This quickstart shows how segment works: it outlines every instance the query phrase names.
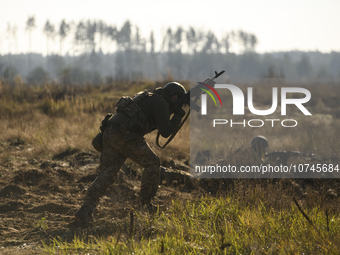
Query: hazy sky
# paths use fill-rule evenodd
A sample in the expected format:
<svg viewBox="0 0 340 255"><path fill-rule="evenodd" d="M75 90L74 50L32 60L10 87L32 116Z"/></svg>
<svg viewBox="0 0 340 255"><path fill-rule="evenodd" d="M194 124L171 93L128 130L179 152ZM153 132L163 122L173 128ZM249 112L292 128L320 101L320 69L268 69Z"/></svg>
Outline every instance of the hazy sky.
<svg viewBox="0 0 340 255"><path fill-rule="evenodd" d="M35 15L37 26L32 39L32 51L46 53L46 40L42 33L42 29L47 19L57 26L63 18L77 22L82 19L102 20L109 24L117 25L119 29L128 18L133 25L138 25L143 35L147 38L152 29L158 37L165 32L167 27L176 28L179 24L186 29L190 26L214 31L216 36L220 38L226 33L232 30L242 29L257 36L259 43L257 47L258 52L297 50L318 50L323 52L340 51L340 0L287 0L283 1L271 0L263 0L259 1L253 0L223 1L213 0L207 1L195 0L174 0L170 1L152 0L141 1L135 0L114 1L102 0L60 0L56 1L40 0L0 0L0 55L10 49L12 53L17 51L26 53L28 49L28 35L25 31L25 23L29 15ZM18 41L16 46L13 40L10 48L6 34L7 22L18 27L17 35ZM160 39L156 37L156 43L161 44ZM58 47L58 39L54 47Z"/></svg>

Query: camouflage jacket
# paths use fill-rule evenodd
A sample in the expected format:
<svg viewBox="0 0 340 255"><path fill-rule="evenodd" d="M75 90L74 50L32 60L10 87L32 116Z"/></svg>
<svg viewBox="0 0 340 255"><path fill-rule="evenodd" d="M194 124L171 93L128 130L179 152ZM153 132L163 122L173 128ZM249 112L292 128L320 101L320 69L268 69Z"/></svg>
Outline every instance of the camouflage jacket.
<svg viewBox="0 0 340 255"><path fill-rule="evenodd" d="M137 104L145 115L147 120L147 128L143 128L138 134L144 135L157 129L163 137L167 137L171 135L175 130L181 122L181 118L175 114L170 121L170 108L172 104L171 100L165 95L163 88L157 88L153 93L149 93L149 96L147 96L138 102ZM124 124L130 120L126 116L122 116L122 114L116 113L109 121L109 123L119 123Z"/></svg>

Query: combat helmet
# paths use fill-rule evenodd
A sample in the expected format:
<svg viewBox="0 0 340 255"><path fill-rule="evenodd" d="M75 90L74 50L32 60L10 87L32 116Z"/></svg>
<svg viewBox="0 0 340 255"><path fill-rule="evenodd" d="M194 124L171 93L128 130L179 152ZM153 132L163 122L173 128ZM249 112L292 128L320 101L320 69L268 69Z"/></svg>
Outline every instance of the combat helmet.
<svg viewBox="0 0 340 255"><path fill-rule="evenodd" d="M262 151L265 148L269 146L269 144L267 140L264 136L258 135L260 136L255 136L251 141L251 148L254 150Z"/></svg>
<svg viewBox="0 0 340 255"><path fill-rule="evenodd" d="M180 97L184 96L186 93L186 91L184 87L180 83L176 82L169 82L171 83L167 83L164 87L164 90L167 96L170 98L174 95L177 94L179 98Z"/></svg>

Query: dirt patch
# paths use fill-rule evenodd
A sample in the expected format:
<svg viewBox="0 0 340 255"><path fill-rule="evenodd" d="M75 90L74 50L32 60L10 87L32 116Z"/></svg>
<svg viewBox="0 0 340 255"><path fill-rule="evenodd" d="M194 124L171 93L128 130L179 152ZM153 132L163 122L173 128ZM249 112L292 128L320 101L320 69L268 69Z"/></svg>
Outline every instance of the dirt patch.
<svg viewBox="0 0 340 255"><path fill-rule="evenodd" d="M53 203L49 203L47 204L46 204L39 206L33 208L28 210L29 213L37 213L46 212L60 214L67 214L73 209L67 206Z"/></svg>
<svg viewBox="0 0 340 255"><path fill-rule="evenodd" d="M51 160L30 160L14 163L19 166L19 170L10 172L5 169L0 170L6 172L6 182L0 182L0 244L6 252L18 254L29 254L28 251L34 251L34 253L41 253L41 241L47 243L58 236L71 242L75 235L83 235L79 230L71 225L75 211L82 205L84 197L88 188L98 174L99 154L95 152L82 152L70 150L57 155ZM98 207L95 211L95 223L92 228L88 229L87 235L102 236L110 235L117 230L117 222L124 222L128 216L132 207L140 213L146 213L139 203L140 180L141 174L140 167L133 163L122 167L118 174L115 182L107 191L101 200ZM161 205L171 204L171 199L182 196L187 196L174 186L165 188L163 185L154 201Z"/></svg>
<svg viewBox="0 0 340 255"><path fill-rule="evenodd" d="M25 163L25 159L18 160L12 165L19 166L21 170L10 171L6 168L0 168L0 172L6 177L0 184L0 254L41 254L41 242L49 243L54 238L59 237L71 243L75 235L82 236L107 237L119 232L129 218L131 207L139 214L148 214L145 208L139 206L139 198L141 171L139 166L132 162L127 162L118 173L115 183L111 185L101 200L94 214L95 222L85 230L76 228L71 224L75 211L82 205L84 197L89 186L98 175L99 155L95 152L81 152L73 151L60 155L53 160L36 160ZM187 178L183 179L175 177L169 181L164 181L159 185L159 189L152 203L160 205L160 210L167 210L174 199L185 200L204 195L214 195L231 192L242 194L252 190L268 190L268 200L271 196L275 199L284 193L295 195L299 198L303 199L311 188L324 186L325 194L320 191L320 205L328 199L335 204L339 201L340 187L333 181L326 182L296 181L295 186L287 180L275 185L275 181L259 180L231 180L233 179L199 181L195 179ZM189 166L184 162L169 159L164 161L170 174L189 170ZM281 191L275 192L274 188ZM279 184L281 188L276 188ZM274 189L270 191L272 185Z"/></svg>
<svg viewBox="0 0 340 255"><path fill-rule="evenodd" d="M30 186L35 186L39 184L44 178L45 174L40 170L36 169L32 169L27 171L23 170L20 170L14 177L14 182L17 183L23 183Z"/></svg>
<svg viewBox="0 0 340 255"><path fill-rule="evenodd" d="M69 149L59 154L56 155L51 159L56 160L62 160L79 152L79 150L77 149Z"/></svg>
<svg viewBox="0 0 340 255"><path fill-rule="evenodd" d="M25 189L20 187L17 185L9 185L5 187L0 191L0 197L6 197L4 198L14 197L18 197L26 193L26 191Z"/></svg>
<svg viewBox="0 0 340 255"><path fill-rule="evenodd" d="M74 178L74 174L72 172L65 170L57 168L59 169L56 169L55 167L55 169L60 177L70 180L73 180Z"/></svg>
<svg viewBox="0 0 340 255"><path fill-rule="evenodd" d="M89 151L91 152L86 152L77 154L75 157L75 159L78 165L82 166L99 162L99 155L100 154Z"/></svg>
<svg viewBox="0 0 340 255"><path fill-rule="evenodd" d="M114 184L110 187L106 193L107 196L114 202L119 202L136 201L136 203L139 196L138 195L138 187L139 185L134 186L133 184L125 182L122 183Z"/></svg>
<svg viewBox="0 0 340 255"><path fill-rule="evenodd" d="M0 205L0 213L6 213L11 211L15 211L22 210L22 208L26 205L22 202L10 201L4 204Z"/></svg>

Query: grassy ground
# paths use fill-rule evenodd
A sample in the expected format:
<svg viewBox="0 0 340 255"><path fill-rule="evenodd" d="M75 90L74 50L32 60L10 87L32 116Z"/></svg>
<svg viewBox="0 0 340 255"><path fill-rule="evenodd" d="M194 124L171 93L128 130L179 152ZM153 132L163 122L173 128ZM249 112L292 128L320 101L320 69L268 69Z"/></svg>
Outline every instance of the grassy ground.
<svg viewBox="0 0 340 255"><path fill-rule="evenodd" d="M159 87L164 85L150 82L137 84L117 84L113 86L94 86L70 87L53 84L37 87L0 84L0 127L2 131L0 139L0 190L11 185L20 191L14 196L1 197L0 213L2 217L0 231L1 253L6 254L18 253L89 254L242 254L340 254L340 213L339 202L340 186L338 180L311 180L307 183L287 180L234 180L226 183L216 182L199 183L194 180L189 189L182 184L174 184L168 187L162 185L156 199L162 206L159 212L152 215L134 205L134 200L129 204L122 200L115 200L119 183L110 190L96 215L98 219L90 228L70 231L67 226L75 210L81 205L82 199L90 182L79 184L79 179L87 174L87 168L94 172L99 156L92 150L91 141L98 131L100 123L106 113L114 111L114 103L123 95L132 95L142 89ZM273 149L317 151L324 158L338 156L340 144L336 138L339 134L340 101L335 98L339 93L339 85L308 84L313 97L308 104L315 123L304 123L294 131L268 130ZM162 151L155 146L155 133L147 135L146 139L164 162L174 161L188 162L190 153L189 136L190 129L188 122L169 146ZM255 133L251 129L229 131L224 139L232 145L243 146ZM134 191L139 184L138 180L127 180L124 184L128 192ZM266 101L271 83L256 91ZM65 151L78 151L64 159L51 160ZM28 243L35 244L36 249L22 250L21 246ZM34 173L34 178L29 180L20 178ZM81 155L93 158L90 165ZM138 170L138 166L128 162L131 167ZM20 189L26 192L22 196ZM41 239L45 246L41 247Z"/></svg>
<svg viewBox="0 0 340 255"><path fill-rule="evenodd" d="M94 239L87 240L85 236L75 238L71 244L55 239L53 245L46 246L46 252L53 254L95 253L104 254L338 254L340 250L340 241L339 236L340 220L339 215L335 215L328 211L324 211L317 207L303 212L293 203L291 207L276 209L267 206L263 200L254 197L251 203L245 201L234 196L222 196L220 197L205 197L184 201L172 201L171 209L152 217L142 216L131 212L130 222L126 222L129 230L116 233L104 239Z"/></svg>

